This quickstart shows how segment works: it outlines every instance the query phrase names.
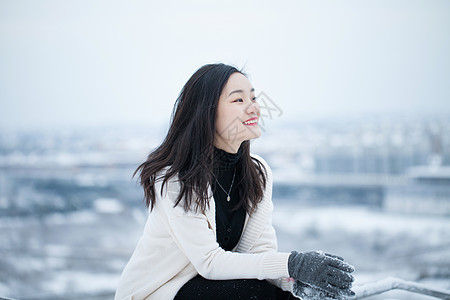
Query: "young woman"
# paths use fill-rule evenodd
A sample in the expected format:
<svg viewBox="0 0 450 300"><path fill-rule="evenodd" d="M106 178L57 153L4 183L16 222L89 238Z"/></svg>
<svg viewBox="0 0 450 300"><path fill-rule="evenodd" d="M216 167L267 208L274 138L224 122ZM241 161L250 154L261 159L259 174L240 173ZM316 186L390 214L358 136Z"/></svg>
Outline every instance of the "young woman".
<svg viewBox="0 0 450 300"><path fill-rule="evenodd" d="M175 104L170 127L166 138L137 169L150 213L142 236L130 260L122 273L115 299L285 299L313 295L323 298L342 299L353 294L351 290L353 268L339 257L318 251L282 253L277 251L277 241L272 222L272 173L266 162L260 157L250 153L250 140L259 137L261 133L258 123L260 112L254 89L245 75L234 67L222 64L208 64L197 70L184 86Z"/></svg>

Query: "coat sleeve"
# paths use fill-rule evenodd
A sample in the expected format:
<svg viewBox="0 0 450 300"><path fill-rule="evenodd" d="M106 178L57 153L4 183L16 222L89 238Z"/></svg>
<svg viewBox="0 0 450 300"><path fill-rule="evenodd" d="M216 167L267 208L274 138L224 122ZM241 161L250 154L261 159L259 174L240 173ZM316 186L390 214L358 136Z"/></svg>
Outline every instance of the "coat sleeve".
<svg viewBox="0 0 450 300"><path fill-rule="evenodd" d="M166 191L157 202L155 209L159 209L167 218L167 222L171 236L181 251L193 265L199 274L205 278L218 280L223 279L249 279L254 278L262 280L265 279L273 279L288 276L286 265L288 254L274 251L253 254L251 253L239 253L226 251L222 249L216 241L215 233L211 227L205 214L192 211L186 212L181 204L174 207L174 202L179 193L179 184L176 179L169 180Z"/></svg>
<svg viewBox="0 0 450 300"><path fill-rule="evenodd" d="M250 250L251 253L259 254L260 253L277 253L277 241L275 229L272 225L271 216L270 219L267 223L265 228L260 237L253 246ZM288 253L284 262L284 267L286 271L284 275L274 279L267 279L269 282L285 291L289 291L292 292L292 282L288 280L289 276L287 268L287 263L290 253Z"/></svg>
<svg viewBox="0 0 450 300"><path fill-rule="evenodd" d="M272 221L273 204L272 201L272 192L273 178L271 169L265 161L265 160L258 156L254 155L264 166L267 172L267 180L264 198L269 202L270 208L270 212L266 223L261 235L256 241L249 251L252 253L265 253L276 252L278 251L277 242L276 232L273 226ZM269 282L283 290L292 292L293 286L292 282L288 280L289 276L287 269L287 262L289 255L288 253L284 266L286 270L287 275L274 279L268 279Z"/></svg>

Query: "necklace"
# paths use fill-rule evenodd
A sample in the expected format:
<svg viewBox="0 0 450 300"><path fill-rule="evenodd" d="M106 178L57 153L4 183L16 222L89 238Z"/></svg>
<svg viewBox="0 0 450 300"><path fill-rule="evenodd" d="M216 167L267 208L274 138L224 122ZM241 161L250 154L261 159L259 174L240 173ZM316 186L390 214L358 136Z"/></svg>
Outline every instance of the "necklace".
<svg viewBox="0 0 450 300"><path fill-rule="evenodd" d="M217 179L217 177L215 177L216 181L220 187L227 195L227 202L230 202L231 198L230 199L230 194L232 189L235 177L236 169L235 167L233 177L228 194L227 192L222 186Z"/></svg>

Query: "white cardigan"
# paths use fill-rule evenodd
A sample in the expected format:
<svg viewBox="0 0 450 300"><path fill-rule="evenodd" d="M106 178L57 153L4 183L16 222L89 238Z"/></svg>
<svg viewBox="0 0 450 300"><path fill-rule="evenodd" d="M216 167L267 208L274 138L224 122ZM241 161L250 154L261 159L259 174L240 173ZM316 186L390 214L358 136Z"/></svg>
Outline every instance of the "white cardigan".
<svg viewBox="0 0 450 300"><path fill-rule="evenodd" d="M205 278L218 280L233 279L266 279L283 290L292 291L292 283L287 280L289 276L287 265L288 258L290 253L277 253L277 243L275 231L272 225L272 173L266 162L260 156L252 155L264 164L268 174L266 187L263 199L251 215L247 215L242 235L236 247L231 251L226 251L221 248L216 241L215 205L211 190L208 191L211 196L208 209L205 213L185 212L182 205L178 205L174 208L174 202L179 193L180 186L176 176L169 180L161 197L161 181L155 185L156 197L155 207L149 215L144 231L130 260L124 269L114 299L173 299L180 288L188 281L199 274Z"/></svg>

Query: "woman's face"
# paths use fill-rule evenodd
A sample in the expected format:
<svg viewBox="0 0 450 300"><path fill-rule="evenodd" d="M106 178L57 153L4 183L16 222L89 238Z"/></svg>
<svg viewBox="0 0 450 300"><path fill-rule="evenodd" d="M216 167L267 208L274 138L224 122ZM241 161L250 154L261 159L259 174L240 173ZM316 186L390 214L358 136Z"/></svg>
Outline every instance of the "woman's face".
<svg viewBox="0 0 450 300"><path fill-rule="evenodd" d="M217 109L216 122L216 129L214 145L218 148L231 153L236 153L243 141L256 138L261 135L261 131L258 122L260 115L260 107L256 100L254 89L248 79L240 73L235 72L230 76L220 96Z"/></svg>

